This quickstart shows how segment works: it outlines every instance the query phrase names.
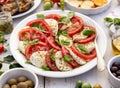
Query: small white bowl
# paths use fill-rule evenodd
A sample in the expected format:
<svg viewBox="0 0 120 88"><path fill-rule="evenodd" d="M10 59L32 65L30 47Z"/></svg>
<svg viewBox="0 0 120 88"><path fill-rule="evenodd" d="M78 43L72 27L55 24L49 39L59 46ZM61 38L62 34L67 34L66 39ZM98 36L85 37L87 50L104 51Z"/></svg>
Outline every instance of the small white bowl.
<svg viewBox="0 0 120 88"><path fill-rule="evenodd" d="M38 88L39 81L38 80L37 75L36 77L35 73L32 72L23 68L17 68L9 70L2 75L0 79L0 88L2 88L2 86L6 83L8 79L12 78L16 78L20 76L24 76L33 81L35 85L35 87L33 88Z"/></svg>
<svg viewBox="0 0 120 88"><path fill-rule="evenodd" d="M106 10L110 7L112 0L108 0L108 3L100 7L93 8L89 9L78 8L76 7L72 4L67 1L69 0L65 0L66 4L67 7L72 10L86 15L91 15L100 13Z"/></svg>
<svg viewBox="0 0 120 88"><path fill-rule="evenodd" d="M119 62L120 64L120 55L116 56L115 56L110 59L107 65L108 73L108 77L109 81L113 87L114 88L120 88L120 79L119 79L112 74L110 70L111 67L114 62Z"/></svg>

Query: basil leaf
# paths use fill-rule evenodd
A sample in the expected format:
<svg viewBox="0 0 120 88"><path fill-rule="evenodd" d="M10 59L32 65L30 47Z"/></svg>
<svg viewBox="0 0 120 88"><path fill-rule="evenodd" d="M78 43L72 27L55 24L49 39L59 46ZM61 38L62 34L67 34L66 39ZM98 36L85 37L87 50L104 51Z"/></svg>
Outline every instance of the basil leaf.
<svg viewBox="0 0 120 88"><path fill-rule="evenodd" d="M5 63L10 63L14 61L15 60L13 56L11 55L9 55L3 58Z"/></svg>
<svg viewBox="0 0 120 88"><path fill-rule="evenodd" d="M38 44L39 40L38 39L34 39L31 43L33 45Z"/></svg>
<svg viewBox="0 0 120 88"><path fill-rule="evenodd" d="M60 46L59 38L58 34L56 37L55 35L55 40Z"/></svg>
<svg viewBox="0 0 120 88"><path fill-rule="evenodd" d="M22 42L26 45L30 42L30 39L27 39Z"/></svg>
<svg viewBox="0 0 120 88"><path fill-rule="evenodd" d="M33 65L30 61L26 61L25 64L28 64Z"/></svg>
<svg viewBox="0 0 120 88"><path fill-rule="evenodd" d="M55 49L51 49L50 54L51 59L54 61L55 61L54 50Z"/></svg>
<svg viewBox="0 0 120 88"><path fill-rule="evenodd" d="M104 20L107 22L113 22L113 19L109 17L105 17Z"/></svg>
<svg viewBox="0 0 120 88"><path fill-rule="evenodd" d="M45 19L45 18L44 14L37 14L37 18L40 19Z"/></svg>
<svg viewBox="0 0 120 88"><path fill-rule="evenodd" d="M61 40L61 45L64 45L69 46L70 44L70 42L63 40Z"/></svg>
<svg viewBox="0 0 120 88"><path fill-rule="evenodd" d="M2 63L0 63L0 70L2 67Z"/></svg>
<svg viewBox="0 0 120 88"><path fill-rule="evenodd" d="M10 64L9 69L17 68L21 68L22 66L21 65L17 63L12 63L14 64Z"/></svg>
<svg viewBox="0 0 120 88"><path fill-rule="evenodd" d="M70 18L71 19L75 14L76 13L72 11L68 13L68 18Z"/></svg>
<svg viewBox="0 0 120 88"><path fill-rule="evenodd" d="M64 30L60 30L58 33L58 35L62 35L68 37L69 36L67 32Z"/></svg>
<svg viewBox="0 0 120 88"><path fill-rule="evenodd" d="M84 45L80 44L75 44L78 46L76 46L78 50L84 53L88 52L87 51L87 50Z"/></svg>
<svg viewBox="0 0 120 88"><path fill-rule="evenodd" d="M73 59L72 60L71 56L67 55L64 56L64 61L67 62L71 62Z"/></svg>
<svg viewBox="0 0 120 88"><path fill-rule="evenodd" d="M70 19L68 17L65 16L61 17L58 21L58 22L63 23L69 23L70 21Z"/></svg>
<svg viewBox="0 0 120 88"><path fill-rule="evenodd" d="M46 66L43 65L41 68L46 71L50 71L50 68Z"/></svg>
<svg viewBox="0 0 120 88"><path fill-rule="evenodd" d="M120 18L114 18L114 25L120 25Z"/></svg>
<svg viewBox="0 0 120 88"><path fill-rule="evenodd" d="M92 34L95 34L95 31L93 30L85 29L82 31L83 35L88 36Z"/></svg>
<svg viewBox="0 0 120 88"><path fill-rule="evenodd" d="M42 31L43 32L45 32L45 30L42 26L42 25L35 23L31 26L33 27L36 27Z"/></svg>
<svg viewBox="0 0 120 88"><path fill-rule="evenodd" d="M0 71L0 77L4 72L5 71Z"/></svg>

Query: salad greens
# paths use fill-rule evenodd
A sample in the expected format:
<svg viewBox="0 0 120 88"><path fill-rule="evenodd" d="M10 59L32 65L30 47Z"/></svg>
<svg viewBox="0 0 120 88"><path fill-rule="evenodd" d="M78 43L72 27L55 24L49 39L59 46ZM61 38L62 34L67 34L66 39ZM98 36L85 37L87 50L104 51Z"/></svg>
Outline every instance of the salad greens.
<svg viewBox="0 0 120 88"><path fill-rule="evenodd" d="M88 36L92 34L95 34L95 31L93 30L86 29L82 31L83 35Z"/></svg>

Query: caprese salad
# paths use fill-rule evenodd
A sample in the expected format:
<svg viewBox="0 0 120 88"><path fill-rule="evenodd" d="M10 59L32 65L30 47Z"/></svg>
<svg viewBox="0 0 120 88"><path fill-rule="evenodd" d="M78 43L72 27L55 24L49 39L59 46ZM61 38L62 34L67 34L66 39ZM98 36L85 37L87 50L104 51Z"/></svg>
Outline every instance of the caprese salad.
<svg viewBox="0 0 120 88"><path fill-rule="evenodd" d="M28 61L33 65L44 70L49 71L69 71L86 64L87 63L96 57L96 53L94 41L96 36L96 29L93 27L84 23L82 18L78 16L76 16L74 12L70 12L66 15L51 14L47 15L41 14L37 14L37 19L33 20L32 20L26 24L26 27L19 31L18 35L19 37L19 43L18 48L21 53L25 56L27 61Z"/></svg>

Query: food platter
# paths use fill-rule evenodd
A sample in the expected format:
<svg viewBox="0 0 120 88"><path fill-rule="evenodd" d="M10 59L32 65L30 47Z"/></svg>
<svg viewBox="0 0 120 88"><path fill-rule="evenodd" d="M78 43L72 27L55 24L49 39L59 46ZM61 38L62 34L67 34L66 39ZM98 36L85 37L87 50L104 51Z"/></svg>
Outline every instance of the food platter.
<svg viewBox="0 0 120 88"><path fill-rule="evenodd" d="M28 22L36 18L36 14L38 13L34 14L28 17L19 23L14 30L11 35L10 40L10 48L13 55L18 63L24 67L31 70L32 72L33 70L36 74L49 77L61 78L68 77L76 76L77 75L82 74L88 71L94 67L96 66L96 62L97 60L96 58L92 60L85 65L80 67L81 68L77 68L71 71L65 72L59 72L47 71L43 71L43 70L28 64L25 64L25 58L18 50L18 41L19 41L18 37L18 33L27 23ZM103 31L96 22L91 19L88 17L79 13L75 13L76 15L81 17L85 23L86 24L92 26L96 28L98 34L98 38L97 42L101 53L103 57L104 55L106 50L107 44L107 39ZM68 13L70 11L65 11L63 12L59 10L54 10L50 11L46 11L40 12L45 15L49 14L53 14L58 13L62 15L64 15ZM104 37L104 41L103 39Z"/></svg>
<svg viewBox="0 0 120 88"><path fill-rule="evenodd" d="M22 13L17 14L11 17L14 19L15 18L21 17L35 10L40 4L42 0L34 0L34 5L28 10Z"/></svg>

